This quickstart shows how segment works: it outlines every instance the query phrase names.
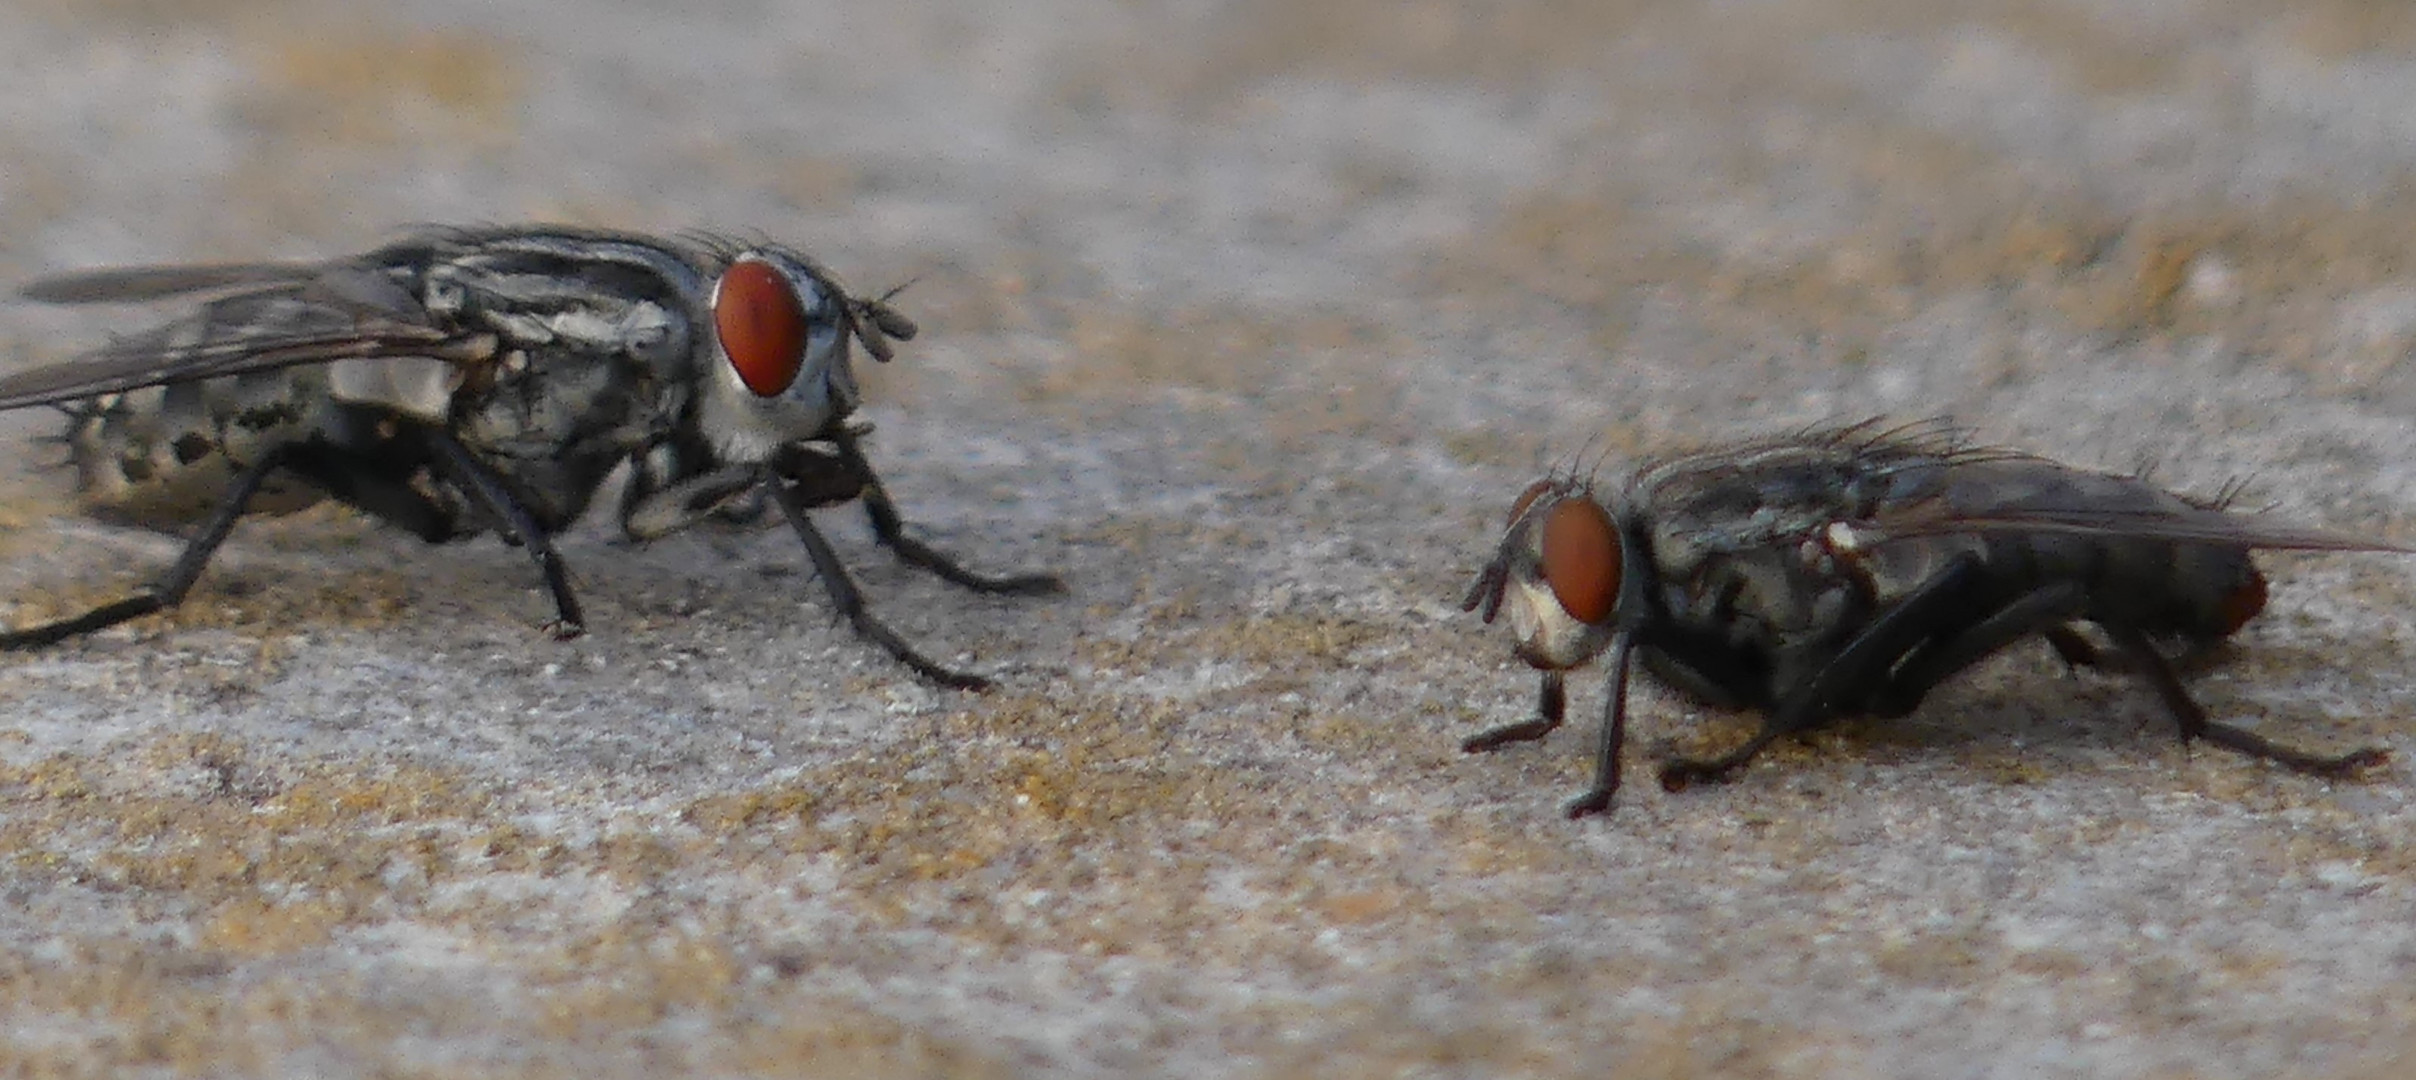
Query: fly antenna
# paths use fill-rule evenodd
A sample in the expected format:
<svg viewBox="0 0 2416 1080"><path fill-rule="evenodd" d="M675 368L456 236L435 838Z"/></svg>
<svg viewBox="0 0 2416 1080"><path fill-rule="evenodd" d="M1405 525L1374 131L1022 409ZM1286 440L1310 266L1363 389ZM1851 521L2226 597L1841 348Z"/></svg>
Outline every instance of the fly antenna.
<svg viewBox="0 0 2416 1080"><path fill-rule="evenodd" d="M886 291L869 303L877 305L887 305L897 296L920 281L924 275L917 273Z"/></svg>
<svg viewBox="0 0 2416 1080"><path fill-rule="evenodd" d="M1607 463L1613 449L1609 440L1598 434L1589 440L1589 444L1599 442L1592 464L1587 468L1583 482L1584 489L1589 492L1593 490L1600 472ZM1576 479L1573 473L1572 480Z"/></svg>

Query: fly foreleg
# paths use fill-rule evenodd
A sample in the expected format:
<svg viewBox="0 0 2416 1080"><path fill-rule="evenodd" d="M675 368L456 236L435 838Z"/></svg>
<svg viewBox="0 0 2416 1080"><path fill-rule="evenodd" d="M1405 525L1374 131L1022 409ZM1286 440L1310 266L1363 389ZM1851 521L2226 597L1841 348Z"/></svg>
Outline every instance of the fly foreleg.
<svg viewBox="0 0 2416 1080"><path fill-rule="evenodd" d="M902 518L855 441L855 436L842 430L830 438L837 450L837 462L860 486L860 497L878 541L893 550L902 562L933 574L956 585L978 592L1018 595L1047 595L1065 592L1064 582L1054 574L1038 573L991 576L968 570L949 556L905 534Z"/></svg>
<svg viewBox="0 0 2416 1080"><path fill-rule="evenodd" d="M839 615L846 619L858 634L882 647L900 662L933 681L952 688L974 690L986 689L991 683L984 677L951 669L927 658L870 613L861 593L834 550L816 528L807 513L809 502L791 483L775 475L764 481L773 499L800 538Z"/></svg>
<svg viewBox="0 0 2416 1080"><path fill-rule="evenodd" d="M1566 703L1565 678L1560 671L1543 672L1536 716L1527 720L1495 727L1466 738L1462 743L1462 750L1469 753L1486 752L1514 743L1540 740L1564 724Z"/></svg>
<svg viewBox="0 0 2416 1080"><path fill-rule="evenodd" d="M1589 788L1564 806L1565 815L1572 819L1608 811L1621 781L1621 760L1625 731L1625 708L1633 641L1632 634L1621 632L1614 641L1604 720L1598 735L1595 778Z"/></svg>
<svg viewBox="0 0 2416 1080"><path fill-rule="evenodd" d="M2390 752L2381 748L2367 748L2336 756L2316 755L2282 746L2251 732L2208 720L2206 713L2186 692L2173 666L2138 629L2108 625L2105 629L2126 658L2148 681L2178 724L2183 742L2202 739L2242 754L2275 762L2293 770L2328 778L2341 778L2387 761Z"/></svg>
<svg viewBox="0 0 2416 1080"><path fill-rule="evenodd" d="M521 545L535 563L551 595L558 617L544 628L557 640L568 641L584 633L584 614L569 585L566 567L553 546L550 531L540 524L502 477L446 430L431 427L424 430L424 439L435 452L435 469L485 509L507 530L507 538Z"/></svg>
<svg viewBox="0 0 2416 1080"><path fill-rule="evenodd" d="M1879 616L1843 646L1830 661L1780 698L1777 707L1765 714L1761 728L1747 742L1717 759L1675 758L1663 762L1659 778L1665 790L1676 792L1693 784L1725 780L1780 737L1811 729L1858 702L1871 680L1885 679L1901 660L1931 637L1941 618L1968 601L1968 589L1980 567L1979 556L1965 552L1931 577L1903 601Z"/></svg>
<svg viewBox="0 0 2416 1080"><path fill-rule="evenodd" d="M0 649L17 650L47 646L74 636L92 632L179 605L217 549L223 544L253 498L273 471L288 465L297 449L288 443L269 449L237 476L219 507L190 541L172 568L142 593L68 619L0 635Z"/></svg>

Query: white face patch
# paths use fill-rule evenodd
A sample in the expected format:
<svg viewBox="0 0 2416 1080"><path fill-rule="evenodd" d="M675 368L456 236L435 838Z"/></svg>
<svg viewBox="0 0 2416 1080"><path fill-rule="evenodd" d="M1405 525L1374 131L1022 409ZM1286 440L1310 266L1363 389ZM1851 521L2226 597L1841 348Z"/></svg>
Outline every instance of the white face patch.
<svg viewBox="0 0 2416 1080"><path fill-rule="evenodd" d="M1520 644L1520 654L1531 662L1555 669L1575 668L1593 658L1608 638L1601 630L1579 621L1565 611L1546 583L1514 574L1507 586L1503 603L1514 634Z"/></svg>
<svg viewBox="0 0 2416 1080"><path fill-rule="evenodd" d="M852 413L857 404L855 383L848 365L848 351L838 326L817 327L808 339L806 357L798 377L784 392L771 398L759 397L749 390L726 359L718 358L707 380L700 403L705 412L703 429L710 433L717 455L726 462L750 464L764 460L784 445L817 436L833 421Z"/></svg>

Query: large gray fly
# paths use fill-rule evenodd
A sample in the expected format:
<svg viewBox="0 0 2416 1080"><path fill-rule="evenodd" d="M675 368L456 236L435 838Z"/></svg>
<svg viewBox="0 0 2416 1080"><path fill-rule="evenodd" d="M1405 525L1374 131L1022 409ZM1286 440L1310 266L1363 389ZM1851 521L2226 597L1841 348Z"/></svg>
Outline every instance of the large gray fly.
<svg viewBox="0 0 2416 1080"><path fill-rule="evenodd" d="M769 500L800 538L833 603L857 631L924 676L949 686L980 687L986 680L928 659L873 616L808 509L859 500L879 541L909 564L976 591L1032 595L1062 587L1052 575L981 576L910 536L861 450L852 346L884 362L917 328L883 301L850 296L825 268L792 249L711 238L668 239L553 226L429 230L358 256L327 261L103 270L40 281L24 289L35 300L74 304L198 297L189 314L67 362L0 378L0 409L56 404L71 418L63 438L84 491L103 508L152 524L199 520L182 557L146 591L75 617L0 634L0 649L42 646L177 605L240 517L332 497L434 543L493 532L530 553L553 599L557 637L577 636L584 623L553 538L585 510L616 468L631 466L617 516L627 537L651 539L715 516L741 517Z"/></svg>

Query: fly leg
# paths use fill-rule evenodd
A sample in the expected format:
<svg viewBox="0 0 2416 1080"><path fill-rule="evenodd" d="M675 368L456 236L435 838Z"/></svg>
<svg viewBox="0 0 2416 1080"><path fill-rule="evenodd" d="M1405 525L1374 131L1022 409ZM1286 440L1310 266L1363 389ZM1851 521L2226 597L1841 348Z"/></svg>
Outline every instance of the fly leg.
<svg viewBox="0 0 2416 1080"><path fill-rule="evenodd" d="M1047 595L1065 592L1063 580L1052 574L1038 573L991 576L966 569L949 556L905 534L901 516L859 448L854 435L841 430L829 438L837 450L839 464L860 482L860 497L878 541L892 549L901 561L965 588L979 592L1015 595Z"/></svg>
<svg viewBox="0 0 2416 1080"><path fill-rule="evenodd" d="M2056 632L2071 633L2064 624L2081 613L2086 603L2086 592L2078 583L2064 582L2034 590L1950 638L1926 640L1898 663L1866 707L1871 715L1888 718L1901 717L1913 712L1932 688L1973 664L2035 632L2045 632L2053 642Z"/></svg>
<svg viewBox="0 0 2416 1080"><path fill-rule="evenodd" d="M1592 786L1565 806L1567 817L1576 818L1608 810L1621 780L1620 756L1624 741L1625 701L1632 644L1624 634L1614 642L1605 718L1597 746L1596 776ZM1566 706L1565 677L1560 671L1544 672L1536 716L1528 720L1496 727L1463 740L1462 750L1470 753L1490 751L1509 744L1542 739L1563 724Z"/></svg>
<svg viewBox="0 0 2416 1080"><path fill-rule="evenodd" d="M889 652L893 657L932 681L955 689L982 690L991 685L985 677L948 668L924 656L870 613L861 593L833 549L807 516L808 501L784 477L768 476L764 485L800 538L839 615L846 618L856 632Z"/></svg>
<svg viewBox="0 0 2416 1080"><path fill-rule="evenodd" d="M500 475L460 443L450 432L429 426L423 433L426 444L435 451L435 470L461 488L509 531L507 538L520 544L537 566L556 607L556 618L544 628L557 641L569 641L584 633L583 612L570 587L564 564L553 546L550 532L540 524Z"/></svg>
<svg viewBox="0 0 2416 1080"><path fill-rule="evenodd" d="M464 536L456 507L443 505L394 476L381 462L343 453L296 453L284 464L288 471L300 475L343 503L432 543L444 543Z"/></svg>
<svg viewBox="0 0 2416 1080"><path fill-rule="evenodd" d="M221 546L271 472L287 465L296 452L290 444L271 448L238 475L221 504L190 541L170 571L139 594L92 610L82 615L0 635L0 649L16 650L42 647L176 606L181 602L217 549Z"/></svg>
<svg viewBox="0 0 2416 1080"><path fill-rule="evenodd" d="M1542 674L1540 697L1536 716L1527 720L1495 727L1463 739L1462 751L1472 753L1490 751L1513 743L1540 740L1561 726L1564 720L1566 703L1565 678L1560 671L1549 671Z"/></svg>
<svg viewBox="0 0 2416 1080"><path fill-rule="evenodd" d="M1844 645L1834 658L1782 698L1775 709L1766 714L1760 730L1744 744L1717 759L1675 758L1663 762L1659 776L1663 789L1675 792L1696 783L1724 781L1779 737L1813 728L1835 715L1841 704L1854 704L1859 688L1875 678L1884 679L1892 668L1931 636L1939 617L1968 602L1967 591L1980 565L1977 556L1967 553L1955 559Z"/></svg>
<svg viewBox="0 0 2416 1080"><path fill-rule="evenodd" d="M1621 781L1621 754L1624 742L1625 708L1633 639L1629 633L1620 633L1614 642L1604 719L1598 736L1595 779L1587 790L1564 805L1564 813L1570 820L1608 811Z"/></svg>
<svg viewBox="0 0 2416 1080"><path fill-rule="evenodd" d="M2387 761L2389 752L2381 748L2367 748L2336 756L2315 755L2276 744L2252 732L2210 721L2203 708L2190 698L2169 661L2155 649L2144 634L2133 628L2106 626L2109 635L2151 685L2177 723L2184 743L2201 738L2244 755L2265 759L2298 771L2328 778L2341 778Z"/></svg>
<svg viewBox="0 0 2416 1080"><path fill-rule="evenodd" d="M2049 626L2041 632L2051 647L2068 668L2075 669L2082 667L2101 668L2106 666L2108 659L2096 645L2069 624Z"/></svg>
<svg viewBox="0 0 2416 1080"><path fill-rule="evenodd" d="M0 636L0 649L34 648L178 605L214 552L223 543L269 475L280 468L324 490L335 499L436 544L461 536L457 514L394 476L391 463L334 450L320 443L297 443L275 447L238 477L217 509L166 576L139 595L68 620Z"/></svg>

